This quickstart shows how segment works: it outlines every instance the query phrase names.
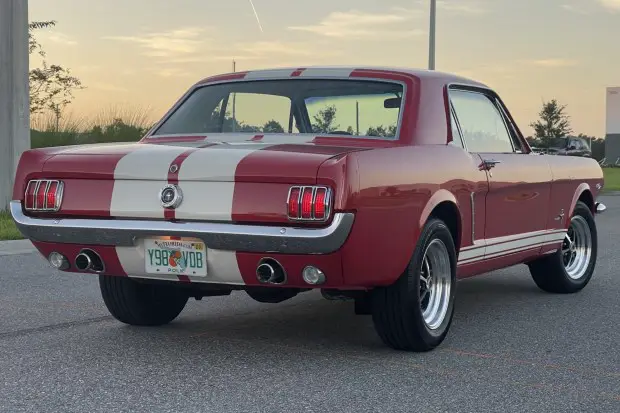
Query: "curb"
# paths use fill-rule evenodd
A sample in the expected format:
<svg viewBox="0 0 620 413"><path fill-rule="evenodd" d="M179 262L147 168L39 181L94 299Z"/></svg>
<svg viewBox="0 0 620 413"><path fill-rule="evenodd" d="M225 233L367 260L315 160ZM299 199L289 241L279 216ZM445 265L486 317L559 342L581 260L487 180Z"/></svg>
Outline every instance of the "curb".
<svg viewBox="0 0 620 413"><path fill-rule="evenodd" d="M28 254L36 251L36 250L32 243L28 240L15 240L13 241L0 241L0 256L15 255Z"/></svg>

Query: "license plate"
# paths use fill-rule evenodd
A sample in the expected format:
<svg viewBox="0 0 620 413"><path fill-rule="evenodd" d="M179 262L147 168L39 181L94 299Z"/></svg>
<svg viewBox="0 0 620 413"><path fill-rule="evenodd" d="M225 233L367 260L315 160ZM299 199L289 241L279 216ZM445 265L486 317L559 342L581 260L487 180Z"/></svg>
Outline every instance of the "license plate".
<svg viewBox="0 0 620 413"><path fill-rule="evenodd" d="M207 276L207 263L206 248L204 243L195 241L152 239L148 239L144 241L145 251L145 266L146 272L150 274L173 275L203 276Z"/></svg>

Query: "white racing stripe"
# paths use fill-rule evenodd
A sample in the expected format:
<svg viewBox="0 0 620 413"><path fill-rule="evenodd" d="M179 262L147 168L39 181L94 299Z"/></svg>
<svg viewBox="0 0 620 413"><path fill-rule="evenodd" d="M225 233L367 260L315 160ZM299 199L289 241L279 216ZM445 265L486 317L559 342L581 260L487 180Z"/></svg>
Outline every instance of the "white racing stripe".
<svg viewBox="0 0 620 413"><path fill-rule="evenodd" d="M475 245L466 247L461 250L459 256L458 264L469 264L488 259L495 258L547 245L559 244L565 238L566 230L546 230L501 237L485 240L477 240Z"/></svg>
<svg viewBox="0 0 620 413"><path fill-rule="evenodd" d="M184 147L149 145L144 146L124 156L117 164L114 175L115 180L110 209L111 216L120 217L163 218L164 214L158 195L162 187L167 184L168 171L170 163L188 149Z"/></svg>
<svg viewBox="0 0 620 413"><path fill-rule="evenodd" d="M332 68L327 67L325 68L309 68L305 70L301 73L299 77L344 77L348 78L351 74L353 72L353 68L338 68L340 67Z"/></svg>
<svg viewBox="0 0 620 413"><path fill-rule="evenodd" d="M248 145L217 145L192 152L184 161L179 169L178 180L183 193L183 201L180 207L176 209L175 216L179 219L198 219L231 221L235 173L240 162L247 156L270 145L263 143L246 142ZM187 147L163 146L138 150L127 155L119 163L115 172L116 179L113 192L111 211L113 216L126 216L150 218L164 218L164 211L158 198L159 191L168 181L168 170L170 165L178 156L187 151ZM190 281L232 284L243 284L237 261L235 252L209 249L207 244L208 277L190 277ZM165 276L146 273L144 259L145 255L143 241L139 240L135 247L116 247L119 260L126 273L132 277L171 280L179 280L176 276Z"/></svg>

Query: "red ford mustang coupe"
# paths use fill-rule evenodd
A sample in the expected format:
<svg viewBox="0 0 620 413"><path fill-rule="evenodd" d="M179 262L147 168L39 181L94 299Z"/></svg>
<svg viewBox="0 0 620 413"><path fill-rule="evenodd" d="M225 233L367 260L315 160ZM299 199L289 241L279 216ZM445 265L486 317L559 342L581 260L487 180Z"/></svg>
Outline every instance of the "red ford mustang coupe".
<svg viewBox="0 0 620 413"><path fill-rule="evenodd" d="M240 289L259 302L277 303L313 289L320 289L325 298L354 300L356 314L371 314L377 332L386 345L402 350L425 351L437 347L445 339L453 318L457 280L518 264L527 264L536 285L550 293L574 293L585 287L594 272L597 254L597 232L594 215L606 208L596 201L603 184L603 171L594 159L534 154L498 94L484 84L440 72L373 68L311 67L240 72L207 78L194 85L138 143L36 149L24 153L18 166L11 210L16 225L57 270L98 275L103 300L114 318L131 325L161 325L175 320L189 299L228 294Z"/></svg>

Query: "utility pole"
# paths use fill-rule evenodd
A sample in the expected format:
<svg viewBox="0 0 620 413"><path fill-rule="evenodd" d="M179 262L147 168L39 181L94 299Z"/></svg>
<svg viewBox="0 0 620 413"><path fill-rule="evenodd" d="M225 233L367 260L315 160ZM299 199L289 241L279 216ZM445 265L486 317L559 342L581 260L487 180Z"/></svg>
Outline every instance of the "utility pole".
<svg viewBox="0 0 620 413"><path fill-rule="evenodd" d="M235 132L236 128L236 93L233 93L233 97L232 114L232 132ZM236 72L236 62L233 58L232 66L233 64L233 73Z"/></svg>
<svg viewBox="0 0 620 413"><path fill-rule="evenodd" d="M436 0L430 0L430 18L429 41L429 70L435 70L435 53L436 33L435 35L436 29Z"/></svg>
<svg viewBox="0 0 620 413"><path fill-rule="evenodd" d="M0 0L0 170L0 210L6 209L12 197L12 192L17 164L22 153L30 147L29 73L28 12L28 0Z"/></svg>

